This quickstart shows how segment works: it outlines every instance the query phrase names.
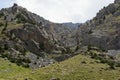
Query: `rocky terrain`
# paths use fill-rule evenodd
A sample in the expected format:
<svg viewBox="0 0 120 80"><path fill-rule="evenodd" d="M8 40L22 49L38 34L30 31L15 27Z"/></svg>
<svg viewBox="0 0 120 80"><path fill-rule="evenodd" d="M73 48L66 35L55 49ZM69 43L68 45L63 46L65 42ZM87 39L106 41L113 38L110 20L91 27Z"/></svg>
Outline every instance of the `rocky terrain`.
<svg viewBox="0 0 120 80"><path fill-rule="evenodd" d="M76 24L72 23L55 23L45 19L39 16L16 4L9 8L4 8L0 10L0 56L4 58L6 58L12 62L19 64L17 65L22 65L25 67L29 67L34 68L47 66L47 65L55 63L57 61L62 61L71 57L75 55L80 52L83 52L95 57L96 58L97 57L100 59L115 62L119 62L120 56L119 58L120 52L120 27L119 29L120 21L120 4L119 0L115 0L115 2L106 7L105 7L97 13L96 17L95 17L91 20L90 20L83 24L77 23ZM96 56L93 53L93 51L91 55L91 50L96 50L101 53ZM108 59L106 59L106 55L108 55ZM111 56L115 59L110 59L112 58L109 56Z"/></svg>
<svg viewBox="0 0 120 80"><path fill-rule="evenodd" d="M80 47L84 46L93 47L99 48L101 50L107 53L108 54L112 55L117 56L120 54L119 51L120 53L120 2L119 0L115 0L115 2L111 4L106 7L105 7L97 13L96 17L95 17L91 20L88 21L80 27L78 31L77 30L78 42Z"/></svg>
<svg viewBox="0 0 120 80"><path fill-rule="evenodd" d="M51 22L35 14L30 12L26 9L16 4L13 5L13 6L9 8L5 8L0 10L0 52L2 57L6 57L11 61L16 63L19 65L23 65L27 67L29 66L32 67L39 67L48 65L54 63L56 60L59 61L63 60L67 58L71 55L71 52L75 50L76 42L76 31L79 24L74 24L72 23L68 25L65 25ZM68 26L71 25L70 27ZM35 65L37 66L34 66Z"/></svg>
<svg viewBox="0 0 120 80"><path fill-rule="evenodd" d="M84 23L75 23L77 24L71 23L55 23L45 19L44 18L39 16L16 4L15 3L12 7L6 8L4 8L0 10L0 66L0 80L108 80L120 80L120 24L120 0L115 0L115 2L100 10L94 18Z"/></svg>

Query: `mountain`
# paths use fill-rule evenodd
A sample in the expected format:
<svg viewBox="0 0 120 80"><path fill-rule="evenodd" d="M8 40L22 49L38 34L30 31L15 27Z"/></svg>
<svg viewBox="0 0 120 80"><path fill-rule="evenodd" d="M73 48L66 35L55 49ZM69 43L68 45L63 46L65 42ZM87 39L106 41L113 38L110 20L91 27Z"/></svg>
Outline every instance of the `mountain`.
<svg viewBox="0 0 120 80"><path fill-rule="evenodd" d="M75 23L77 24L71 23L55 23L45 19L44 18L39 16L16 4L12 5L14 6L8 8L4 8L0 10L0 66L0 80L119 80L120 78L120 22L120 0L115 0L115 2L100 10L94 18L84 23Z"/></svg>
<svg viewBox="0 0 120 80"><path fill-rule="evenodd" d="M26 67L30 66L32 68L47 66L47 65L52 64L57 61L61 61L73 56L76 55L76 51L84 52L84 47L87 46L87 50L91 48L93 48L101 50L114 57L119 56L120 42L120 38L119 25L120 21L119 17L120 11L120 5L119 0L115 0L115 2L106 7L105 7L97 13L96 17L95 17L91 20L90 20L83 24L77 23L55 23L45 19L44 18L39 16L16 4L15 3L12 7L6 8L4 8L0 10L0 51L1 55L4 59L6 57L12 62L14 62L18 64L18 65L22 65Z"/></svg>
<svg viewBox="0 0 120 80"><path fill-rule="evenodd" d="M1 52L0 52L2 57L6 57L11 61L16 63L19 65L29 66L34 68L35 67L45 66L55 62L56 60L59 61L63 60L67 58L71 55L73 55L70 51L72 46L76 46L76 40L75 42L76 36L75 37L76 32L76 27L72 27L72 30L71 27L57 23L54 23L47 20L35 14L30 12L26 9L16 4L15 3L12 7L8 8L4 8L0 10L0 46ZM74 24L70 24L71 26L76 25ZM73 47L72 50L74 51ZM54 57L53 55L54 53ZM69 54L66 54L67 53Z"/></svg>
<svg viewBox="0 0 120 80"><path fill-rule="evenodd" d="M111 54L115 56L116 55L118 54L119 56L120 48L120 2L119 0L115 0L115 2L102 9L97 13L96 17L95 17L91 20L90 20L84 24L78 29L77 33L79 46L83 46L96 47L106 52L111 55Z"/></svg>
<svg viewBox="0 0 120 80"><path fill-rule="evenodd" d="M111 67L109 68L115 69L115 68L120 66L120 2L119 0L115 0L115 2L100 10L97 14L93 19L89 20L83 24L79 27L78 28L76 32L76 40L77 44L76 51L84 54L85 55L90 55L92 59L100 60L100 62L108 64Z"/></svg>

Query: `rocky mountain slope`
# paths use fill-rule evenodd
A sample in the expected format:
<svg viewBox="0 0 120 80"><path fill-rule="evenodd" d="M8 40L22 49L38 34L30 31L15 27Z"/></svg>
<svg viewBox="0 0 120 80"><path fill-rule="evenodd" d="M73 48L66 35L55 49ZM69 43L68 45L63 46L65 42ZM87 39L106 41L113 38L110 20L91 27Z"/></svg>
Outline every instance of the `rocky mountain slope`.
<svg viewBox="0 0 120 80"><path fill-rule="evenodd" d="M100 53L105 53L104 56L100 54L97 54L97 57L101 59L101 57L106 58L105 55L108 54L119 60L120 44L120 34L119 30L120 16L120 4L119 0L115 0L115 2L106 7L105 7L97 13L96 17L95 17L91 20L83 24L63 23L60 24L51 22L35 14L30 12L24 8L15 4L11 7L9 8L5 8L0 10L0 56L8 59L12 62L14 62L18 64L18 65L22 65L26 67L36 68L37 67L42 67L47 65L52 64L57 61L61 61L66 59L76 54L75 50L76 51L84 52L89 51L86 53L89 53L90 49L93 49L103 51ZM110 56L107 61L111 61ZM95 55L90 53L90 55L95 56ZM87 49L84 48L87 46Z"/></svg>
<svg viewBox="0 0 120 80"><path fill-rule="evenodd" d="M91 20L82 25L77 32L79 46L97 47L98 48L101 50L108 52L108 54L113 55L119 54L120 50L120 0L115 0L115 2L111 4L106 7L105 7L97 13L96 17L95 17Z"/></svg>
<svg viewBox="0 0 120 80"><path fill-rule="evenodd" d="M60 24L51 22L35 14L30 12L24 8L15 4L13 6L9 8L5 8L0 10L0 52L2 57L6 57L13 62L17 63L19 65L29 66L34 67L34 65L39 66L44 66L49 64L54 63L55 60L64 60L66 56L70 56L69 51L70 53L70 49L72 46L76 46L76 41L75 43L76 36L75 38L76 31L76 27L69 27L65 25ZM77 24L74 24L71 26L75 25ZM54 56L52 55L55 54ZM66 54L67 53L69 54ZM64 59L61 59L62 58Z"/></svg>
<svg viewBox="0 0 120 80"><path fill-rule="evenodd" d="M91 20L90 20L83 24L63 23L60 24L51 22L35 14L30 12L24 8L15 4L13 6L9 8L5 8L0 10L0 66L0 80L108 80L119 80L120 78L120 23L120 0L115 0L115 2L106 7L105 7L97 13L96 17L95 17ZM43 67L39 69L38 70L39 67Z"/></svg>

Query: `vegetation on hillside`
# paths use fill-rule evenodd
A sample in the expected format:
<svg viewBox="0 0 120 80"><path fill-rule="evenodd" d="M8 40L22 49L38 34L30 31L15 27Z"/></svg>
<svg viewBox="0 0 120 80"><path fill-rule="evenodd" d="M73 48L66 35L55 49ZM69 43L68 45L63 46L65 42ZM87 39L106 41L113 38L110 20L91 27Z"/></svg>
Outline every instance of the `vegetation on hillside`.
<svg viewBox="0 0 120 80"><path fill-rule="evenodd" d="M23 68L19 66L19 67L14 64L11 63L7 61L2 60L4 59L0 59L0 65L4 65L0 67L0 71L1 70L4 72L1 72L0 77L0 79L3 79L8 80L6 79L13 80L119 80L120 78L120 68L116 68L115 70L109 68L109 65L101 63L100 64L100 60L91 59L90 56L87 56L79 54L80 55L78 55L67 60L62 62L56 63L52 65L48 66L35 70L31 70ZM7 71L8 72L5 72L3 71ZM12 72L12 73L10 72L11 70ZM4 63L2 62L4 61Z"/></svg>

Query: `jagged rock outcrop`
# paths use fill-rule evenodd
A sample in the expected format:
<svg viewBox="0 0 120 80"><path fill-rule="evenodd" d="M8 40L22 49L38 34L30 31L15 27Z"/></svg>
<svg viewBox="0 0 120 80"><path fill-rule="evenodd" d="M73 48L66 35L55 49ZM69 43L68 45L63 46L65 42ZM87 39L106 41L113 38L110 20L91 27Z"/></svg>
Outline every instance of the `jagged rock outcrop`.
<svg viewBox="0 0 120 80"><path fill-rule="evenodd" d="M24 42L27 49L32 52L37 54L40 55L40 52L43 51L49 51L53 49L54 43L52 43L52 41L45 30L43 29L45 28L41 28L38 26L33 25L29 24L25 24L24 27L25 28L14 29L10 31L11 35L15 35L16 37L17 38L18 38Z"/></svg>
<svg viewBox="0 0 120 80"><path fill-rule="evenodd" d="M102 50L106 51L111 50L120 50L120 6L119 2L120 2L119 0L115 0L115 3L113 3L109 5L106 7L105 7L97 13L96 17L95 17L91 20L82 25L77 32L77 36L79 37L78 42L80 46L98 47L99 48Z"/></svg>

